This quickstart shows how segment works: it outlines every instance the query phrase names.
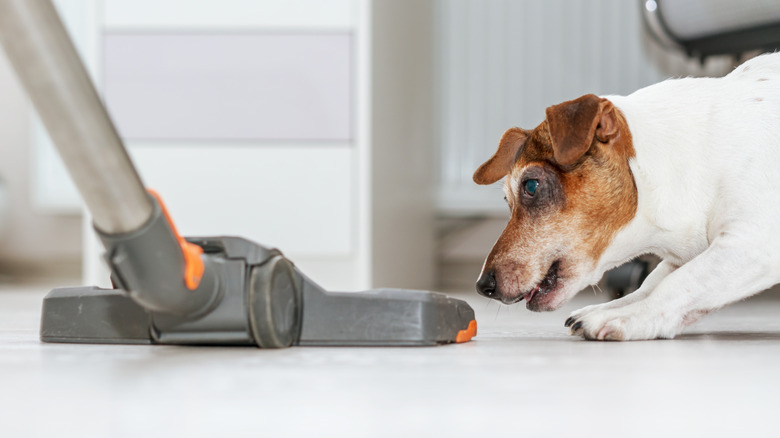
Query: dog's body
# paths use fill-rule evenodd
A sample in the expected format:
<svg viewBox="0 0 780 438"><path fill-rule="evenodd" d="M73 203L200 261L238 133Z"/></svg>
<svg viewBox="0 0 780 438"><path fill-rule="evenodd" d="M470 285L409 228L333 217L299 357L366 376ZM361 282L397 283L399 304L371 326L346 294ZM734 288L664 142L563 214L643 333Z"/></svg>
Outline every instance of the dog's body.
<svg viewBox="0 0 780 438"><path fill-rule="evenodd" d="M637 291L621 299L575 311L567 321L573 332L589 339L616 340L670 338L702 316L725 305L747 297L780 282L780 53L756 57L725 77L669 80L640 90L628 96L587 96L549 108L545 122L531 132L514 128L505 134L497 153L475 173L475 182L488 184L508 174L505 186L513 217L485 263L477 288L484 294L510 303L525 298L531 310L554 310L584 287L596 283L605 271L644 253L658 254L663 260Z"/></svg>

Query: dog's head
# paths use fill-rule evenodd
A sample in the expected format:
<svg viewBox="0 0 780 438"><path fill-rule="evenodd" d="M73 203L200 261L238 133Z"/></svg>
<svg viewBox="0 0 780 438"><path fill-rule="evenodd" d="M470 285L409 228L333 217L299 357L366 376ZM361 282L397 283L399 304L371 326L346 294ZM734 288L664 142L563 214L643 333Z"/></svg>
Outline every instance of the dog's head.
<svg viewBox="0 0 780 438"><path fill-rule="evenodd" d="M634 217L637 207L637 191L628 161L634 154L631 135L624 117L609 100L593 95L586 95L577 99L547 108L545 121L531 131L513 128L505 132L494 155L477 169L473 180L479 184L491 184L506 176L504 189L511 213L509 222L485 261L477 286L481 294L510 304L526 298L528 309L536 311L555 310L584 287L598 280L602 273L594 273L598 260L617 232Z"/></svg>

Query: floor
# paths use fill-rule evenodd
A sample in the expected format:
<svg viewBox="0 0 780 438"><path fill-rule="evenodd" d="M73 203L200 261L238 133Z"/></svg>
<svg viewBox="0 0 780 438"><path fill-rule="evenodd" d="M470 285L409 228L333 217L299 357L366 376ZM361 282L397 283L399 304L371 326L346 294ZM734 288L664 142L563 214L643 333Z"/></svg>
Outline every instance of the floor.
<svg viewBox="0 0 780 438"><path fill-rule="evenodd" d="M38 341L39 306L46 287L1 286L0 291L0 437L177 437L181 436L358 437L620 436L625 437L688 436L778 436L777 412L780 405L780 297L761 297L734 305L699 322L676 340L620 343L588 342L569 336L562 324L571 309L595 301L594 294L586 293L562 311L536 315L520 307L506 307L471 294L463 295L475 308L480 326L477 338L466 344L426 348L293 348L282 350L239 348L43 344Z"/></svg>

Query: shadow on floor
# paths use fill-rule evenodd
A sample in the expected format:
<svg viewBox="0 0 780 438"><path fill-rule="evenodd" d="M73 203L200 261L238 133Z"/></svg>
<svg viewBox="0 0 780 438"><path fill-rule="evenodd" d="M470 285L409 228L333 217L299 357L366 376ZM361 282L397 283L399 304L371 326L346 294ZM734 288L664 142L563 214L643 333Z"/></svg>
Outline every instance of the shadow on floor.
<svg viewBox="0 0 780 438"><path fill-rule="evenodd" d="M722 332L688 333L676 336L674 340L683 341L730 341L734 342L757 341L780 341L780 332L749 332L727 331Z"/></svg>

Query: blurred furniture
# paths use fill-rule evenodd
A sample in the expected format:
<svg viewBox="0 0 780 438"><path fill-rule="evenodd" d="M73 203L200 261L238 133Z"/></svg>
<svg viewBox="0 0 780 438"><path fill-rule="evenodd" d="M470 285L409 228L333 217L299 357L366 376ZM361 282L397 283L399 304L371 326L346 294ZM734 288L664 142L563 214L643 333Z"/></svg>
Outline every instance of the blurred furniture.
<svg viewBox="0 0 780 438"><path fill-rule="evenodd" d="M780 48L780 2L761 0L641 0L643 15L648 28L657 39L669 46L680 48L690 57L698 57L703 59L709 56L728 54L737 56L749 51L774 51Z"/></svg>
<svg viewBox="0 0 780 438"><path fill-rule="evenodd" d="M99 2L95 16L96 77L108 107L146 184L162 194L183 235L236 234L282 250L309 275L329 290L351 290L379 286L430 288L433 284L433 215L431 197L431 129L430 2L378 0L264 0L258 1L106 0ZM107 277L99 259L102 247L86 232L85 273L87 283L105 284Z"/></svg>

